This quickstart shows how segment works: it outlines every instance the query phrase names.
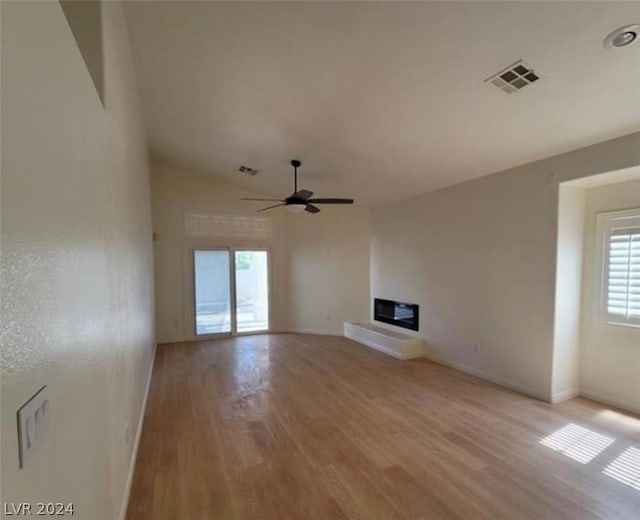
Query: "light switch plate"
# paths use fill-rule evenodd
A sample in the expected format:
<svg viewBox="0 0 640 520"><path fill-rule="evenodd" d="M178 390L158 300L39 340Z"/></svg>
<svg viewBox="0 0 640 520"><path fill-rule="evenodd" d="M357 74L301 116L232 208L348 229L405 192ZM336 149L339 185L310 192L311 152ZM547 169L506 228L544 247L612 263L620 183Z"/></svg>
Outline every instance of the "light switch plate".
<svg viewBox="0 0 640 520"><path fill-rule="evenodd" d="M45 438L48 430L49 416L49 403L47 387L45 385L19 409L17 414L18 426L20 468L24 468L37 446L41 444Z"/></svg>

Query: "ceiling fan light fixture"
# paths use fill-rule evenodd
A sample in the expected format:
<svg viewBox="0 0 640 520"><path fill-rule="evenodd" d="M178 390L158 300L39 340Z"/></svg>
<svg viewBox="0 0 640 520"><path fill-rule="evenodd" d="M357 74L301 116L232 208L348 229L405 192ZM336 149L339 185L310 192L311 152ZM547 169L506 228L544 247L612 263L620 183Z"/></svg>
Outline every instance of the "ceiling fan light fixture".
<svg viewBox="0 0 640 520"><path fill-rule="evenodd" d="M295 159L291 161L291 165L294 169L294 192L290 196L283 199L247 198L241 200L278 202L280 203L256 210L260 212L283 206L289 211L293 213L301 213L305 211L312 214L318 214L321 210L314 204L353 204L355 200L348 198L312 198L314 192L304 189L298 190L297 170L301 165L301 161Z"/></svg>
<svg viewBox="0 0 640 520"><path fill-rule="evenodd" d="M290 203L285 206L287 210L293 213L300 213L304 211L306 207L306 204L296 203Z"/></svg>

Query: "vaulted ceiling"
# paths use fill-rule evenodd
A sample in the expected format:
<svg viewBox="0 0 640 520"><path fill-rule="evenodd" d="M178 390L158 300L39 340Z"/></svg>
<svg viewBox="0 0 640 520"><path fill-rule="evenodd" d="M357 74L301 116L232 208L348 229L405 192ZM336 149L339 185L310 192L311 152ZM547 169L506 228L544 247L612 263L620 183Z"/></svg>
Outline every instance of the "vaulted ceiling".
<svg viewBox="0 0 640 520"><path fill-rule="evenodd" d="M126 7L152 153L160 159L278 196L291 192L290 158L302 159L300 185L322 196L353 196L361 203L370 205L393 201L640 130L640 42L623 49L606 50L601 44L606 34L622 25L640 22L640 2L406 2L130 2ZM509 95L483 80L522 58L542 75L540 80ZM241 164L260 170L255 177L237 171Z"/></svg>

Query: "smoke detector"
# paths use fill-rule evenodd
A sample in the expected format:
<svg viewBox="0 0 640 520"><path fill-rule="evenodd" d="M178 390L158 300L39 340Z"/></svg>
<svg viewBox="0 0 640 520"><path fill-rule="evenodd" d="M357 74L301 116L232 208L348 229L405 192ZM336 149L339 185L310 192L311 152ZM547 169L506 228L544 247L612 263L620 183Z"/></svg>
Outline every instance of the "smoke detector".
<svg viewBox="0 0 640 520"><path fill-rule="evenodd" d="M621 27L610 33L604 40L603 44L606 49L617 48L621 48L629 45L638 39L638 34L640 30L640 24L633 24Z"/></svg>
<svg viewBox="0 0 640 520"><path fill-rule="evenodd" d="M249 174L247 175L255 176L258 172L258 170L242 165L241 165L238 170L239 172Z"/></svg>
<svg viewBox="0 0 640 520"><path fill-rule="evenodd" d="M489 83L509 94L516 92L540 79L540 74L529 65L522 60L518 61L506 68L486 79L484 83Z"/></svg>

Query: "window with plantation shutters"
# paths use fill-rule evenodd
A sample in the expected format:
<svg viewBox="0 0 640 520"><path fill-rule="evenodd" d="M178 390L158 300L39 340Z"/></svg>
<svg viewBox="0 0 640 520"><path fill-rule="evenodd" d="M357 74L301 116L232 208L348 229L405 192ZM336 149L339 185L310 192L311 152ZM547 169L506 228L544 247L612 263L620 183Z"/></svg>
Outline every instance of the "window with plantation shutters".
<svg viewBox="0 0 640 520"><path fill-rule="evenodd" d="M640 209L627 211L603 214L598 216L598 226L603 252L602 258L603 262L601 292L601 317L605 322L619 325L640 326Z"/></svg>
<svg viewBox="0 0 640 520"><path fill-rule="evenodd" d="M622 317L626 319L635 318L640 318L640 228L625 230L615 230L609 237L609 248L607 276L607 310L608 314Z"/></svg>

